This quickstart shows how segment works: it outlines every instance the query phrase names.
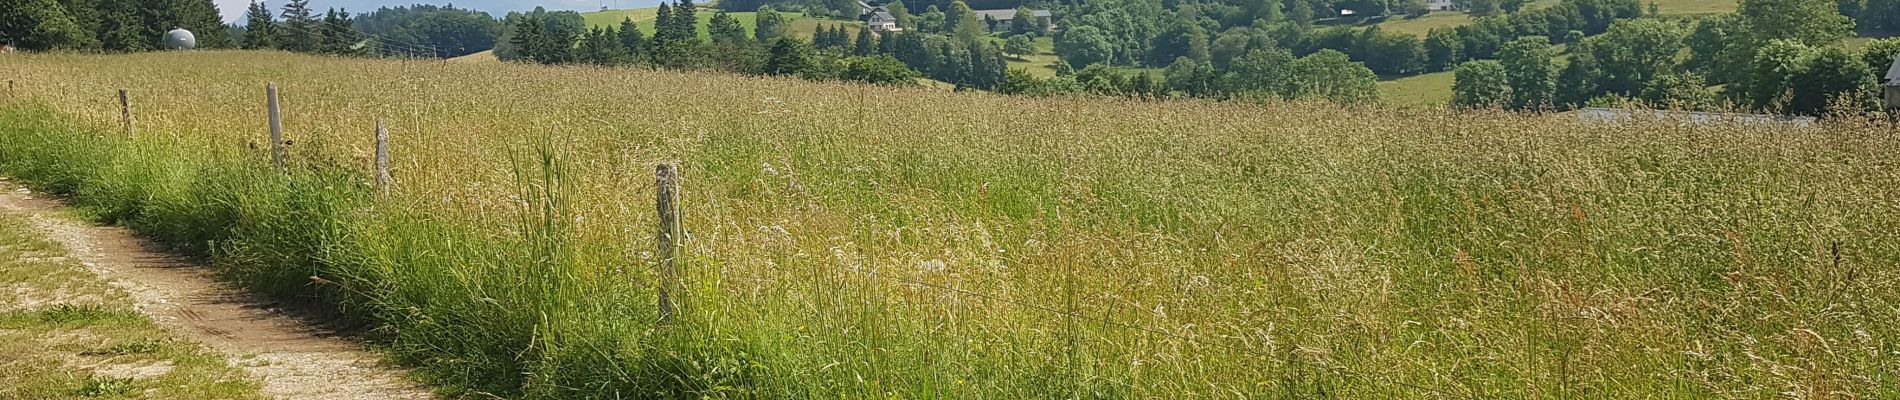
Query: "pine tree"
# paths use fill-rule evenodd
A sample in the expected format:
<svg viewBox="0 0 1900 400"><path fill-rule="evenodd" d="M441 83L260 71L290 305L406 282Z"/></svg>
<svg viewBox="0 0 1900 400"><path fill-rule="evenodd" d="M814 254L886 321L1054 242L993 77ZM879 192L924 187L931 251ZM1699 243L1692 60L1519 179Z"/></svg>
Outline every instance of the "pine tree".
<svg viewBox="0 0 1900 400"><path fill-rule="evenodd" d="M808 51L803 44L792 38L780 38L771 49L764 69L766 73L774 75L793 75L801 72L808 68L810 63Z"/></svg>
<svg viewBox="0 0 1900 400"><path fill-rule="evenodd" d="M697 40L698 36L698 28L696 12L696 7L691 0L680 0L678 5L673 9L674 17L672 21L675 24L676 38L683 41L690 41Z"/></svg>
<svg viewBox="0 0 1900 400"><path fill-rule="evenodd" d="M250 4L246 17L246 28L242 48L247 49L265 49L274 48L275 38L277 34L276 23L271 12L264 3L255 1Z"/></svg>
<svg viewBox="0 0 1900 400"><path fill-rule="evenodd" d="M107 7L101 9L99 40L105 50L134 52L151 50L157 47L159 33L151 29L150 25L145 23L143 16L139 15L136 8Z"/></svg>
<svg viewBox="0 0 1900 400"><path fill-rule="evenodd" d="M275 42L280 49L296 52L312 52L317 50L319 37L319 22L310 9L307 0L290 0L286 4L281 15L283 22L278 31L279 35Z"/></svg>
<svg viewBox="0 0 1900 400"><path fill-rule="evenodd" d="M363 34L354 28L353 20L345 10L335 9L329 9L325 15L319 33L319 43L318 50L327 54L352 55L360 54L364 51L359 46L363 40Z"/></svg>
<svg viewBox="0 0 1900 400"><path fill-rule="evenodd" d="M653 39L657 42L667 40L673 38L673 22L674 14L669 3L661 2L655 16L655 31Z"/></svg>
<svg viewBox="0 0 1900 400"><path fill-rule="evenodd" d="M85 42L90 36L58 2L53 0L8 0L0 2L0 36L15 40L14 44L23 49L40 50L69 47Z"/></svg>
<svg viewBox="0 0 1900 400"><path fill-rule="evenodd" d="M622 21L618 31L620 44L626 51L631 61L636 62L640 61L645 52L646 40L643 33L631 19L627 18Z"/></svg>
<svg viewBox="0 0 1900 400"><path fill-rule="evenodd" d="M708 27L709 36L716 43L731 44L746 41L748 37L745 31L736 18L724 11L717 11L709 22Z"/></svg>
<svg viewBox="0 0 1900 400"><path fill-rule="evenodd" d="M877 47L875 33L868 29L859 29L855 41L854 54L864 56L875 54L878 48Z"/></svg>
<svg viewBox="0 0 1900 400"><path fill-rule="evenodd" d="M619 40L620 33L612 28L595 27L587 33L586 38L582 41L579 53L579 61L597 65L618 65L626 62L628 58L628 53Z"/></svg>

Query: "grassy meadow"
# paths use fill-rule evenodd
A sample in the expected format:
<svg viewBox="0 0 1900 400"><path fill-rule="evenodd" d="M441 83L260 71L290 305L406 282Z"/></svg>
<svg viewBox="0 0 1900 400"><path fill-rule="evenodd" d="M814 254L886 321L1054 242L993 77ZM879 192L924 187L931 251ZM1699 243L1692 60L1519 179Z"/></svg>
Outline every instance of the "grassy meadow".
<svg viewBox="0 0 1900 400"><path fill-rule="evenodd" d="M372 326L387 350L451 392L519 398L1780 398L1900 397L1900 198L1899 139L1890 123L1832 121L1804 131L1779 126L1579 125L1570 117L1412 109L1344 109L1328 105L1047 99L646 70L329 58L278 53L212 52L117 55L11 55L0 60L20 89L0 106L0 172L74 198L91 212L208 259L232 279L273 295L323 299ZM677 162L682 171L684 314L675 324L656 324L654 165ZM266 81L282 86L290 165L270 167L263 95ZM394 188L384 197L370 188L372 125L379 117L391 126ZM117 123L116 88L131 89L138 134L129 138Z"/></svg>
<svg viewBox="0 0 1900 400"><path fill-rule="evenodd" d="M647 34L651 35L656 28L657 7L632 9L610 10L582 13L583 20L591 27L618 27L623 20L631 19ZM820 27L829 28L835 25L844 25L853 36L862 25L860 21L833 20L819 17L809 17L797 12L780 12L790 24L786 31L791 35L809 39ZM757 12L729 12L728 14L735 18L745 30L748 35L754 34L757 18ZM700 38L708 38L707 28L712 17L718 10L710 8L699 8L695 15L698 22Z"/></svg>

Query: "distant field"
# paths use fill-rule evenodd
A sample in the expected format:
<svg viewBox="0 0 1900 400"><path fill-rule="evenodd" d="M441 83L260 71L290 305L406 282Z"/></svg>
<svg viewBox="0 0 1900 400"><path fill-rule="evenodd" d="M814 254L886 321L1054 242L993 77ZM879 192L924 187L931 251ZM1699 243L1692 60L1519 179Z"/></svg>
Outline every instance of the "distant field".
<svg viewBox="0 0 1900 400"><path fill-rule="evenodd" d="M1430 30L1436 28L1453 28L1471 23L1473 19L1469 14L1458 12L1435 12L1419 18L1393 17L1378 25L1383 30L1390 32L1407 33L1416 35L1422 38L1427 35Z"/></svg>
<svg viewBox="0 0 1900 400"><path fill-rule="evenodd" d="M1452 97L1452 85L1454 81L1454 73L1450 71L1418 75L1383 81L1378 83L1382 100L1390 104L1415 105L1448 104Z"/></svg>
<svg viewBox="0 0 1900 400"><path fill-rule="evenodd" d="M1464 12L1434 12L1423 17L1413 18L1402 16L1393 16L1378 24L1385 31L1411 33L1422 37L1434 28L1454 28L1472 23L1474 18ZM1653 0L1662 15L1694 15L1734 12L1738 6L1737 0ZM1527 6L1532 8L1549 6L1560 3L1556 0L1539 0ZM1642 1L1645 12L1652 1Z"/></svg>

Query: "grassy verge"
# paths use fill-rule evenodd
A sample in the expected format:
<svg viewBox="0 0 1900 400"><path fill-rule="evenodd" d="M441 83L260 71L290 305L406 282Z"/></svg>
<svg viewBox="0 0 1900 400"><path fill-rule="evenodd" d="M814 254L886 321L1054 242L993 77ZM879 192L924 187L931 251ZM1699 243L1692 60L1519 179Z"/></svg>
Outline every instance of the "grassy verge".
<svg viewBox="0 0 1900 400"><path fill-rule="evenodd" d="M126 294L109 286L82 267L58 245L46 239L23 217L0 211L0 383L0 400L153 398L202 399L262 399L256 393L257 386L241 372L227 365L222 357L188 341L176 339L133 310Z"/></svg>

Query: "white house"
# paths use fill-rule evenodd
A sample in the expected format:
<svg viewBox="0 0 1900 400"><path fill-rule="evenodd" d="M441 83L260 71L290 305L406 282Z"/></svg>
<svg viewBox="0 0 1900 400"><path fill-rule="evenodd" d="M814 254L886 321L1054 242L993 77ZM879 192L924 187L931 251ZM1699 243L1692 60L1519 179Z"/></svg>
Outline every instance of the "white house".
<svg viewBox="0 0 1900 400"><path fill-rule="evenodd" d="M1457 3L1451 0L1428 0L1426 4L1428 9L1432 11L1456 11L1460 9Z"/></svg>
<svg viewBox="0 0 1900 400"><path fill-rule="evenodd" d="M866 20L867 26L874 32L898 32L903 30L897 25L898 20L884 7L876 7L869 14Z"/></svg>
<svg viewBox="0 0 1900 400"><path fill-rule="evenodd" d="M1885 76L1884 91L1888 109L1900 110L1900 55L1897 54L1894 62Z"/></svg>

